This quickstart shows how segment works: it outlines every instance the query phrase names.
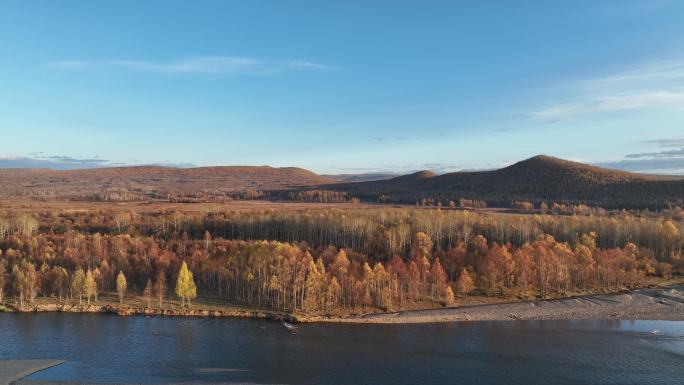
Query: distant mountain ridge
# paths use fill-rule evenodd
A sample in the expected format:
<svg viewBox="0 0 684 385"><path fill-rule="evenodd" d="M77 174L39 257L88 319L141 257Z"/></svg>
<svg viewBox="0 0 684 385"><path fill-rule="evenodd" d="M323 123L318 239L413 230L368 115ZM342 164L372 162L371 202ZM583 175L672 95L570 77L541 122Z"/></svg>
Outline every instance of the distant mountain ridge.
<svg viewBox="0 0 684 385"><path fill-rule="evenodd" d="M43 199L122 200L166 199L213 200L226 198L241 199L309 199L313 201L331 201L326 199L348 199L358 197L367 202L413 203L423 198L430 198L446 202L460 198L485 200L492 204L505 206L516 200L577 203L602 206L608 208L630 208L663 207L669 204L684 205L684 176L669 176L647 175L607 169L576 162L540 155L497 170L469 172L455 172L438 175L428 170L384 179L387 174L367 174L339 176L325 176L297 167L243 166L228 166L185 168L157 166L142 166L68 170L28 169L0 169L0 197L28 196Z"/></svg>
<svg viewBox="0 0 684 385"><path fill-rule="evenodd" d="M667 202L678 203L684 199L684 176L664 176L640 174L602 168L543 155L539 155L497 170L470 172L456 172L439 175L425 171L380 181L333 185L326 188L347 192L369 200L382 195L397 202L410 203L422 198L433 198L443 200L463 198L484 200L503 203L515 200L574 202L613 207L643 207L663 205Z"/></svg>
<svg viewBox="0 0 684 385"><path fill-rule="evenodd" d="M331 178L336 180L340 182L360 182L369 181L384 180L393 178L399 176L399 174L383 173L361 173L359 174L324 174L323 176Z"/></svg>
<svg viewBox="0 0 684 385"><path fill-rule="evenodd" d="M276 168L268 166L227 166L184 168L157 166L131 166L127 167L99 168L72 170L26 169L0 169L0 196L27 196L55 198L110 200L131 200L155 197L164 199L170 196L201 196L209 198L223 194L240 191L257 191L299 188L307 186L333 183L337 181L301 168L291 167Z"/></svg>

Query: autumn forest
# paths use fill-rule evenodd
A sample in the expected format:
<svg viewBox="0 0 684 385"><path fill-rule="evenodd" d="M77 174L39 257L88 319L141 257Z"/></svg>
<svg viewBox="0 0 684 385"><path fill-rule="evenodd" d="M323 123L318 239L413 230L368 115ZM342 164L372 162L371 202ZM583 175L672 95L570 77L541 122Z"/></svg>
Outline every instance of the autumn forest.
<svg viewBox="0 0 684 385"><path fill-rule="evenodd" d="M134 296L145 298L148 306L163 307L172 297L189 307L196 296L256 308L308 314L340 314L422 307L451 306L473 295L485 298L549 298L643 286L649 281L684 274L682 223L677 211L661 214L619 212L583 215L517 214L447 208L384 208L278 210L205 210L201 212L166 210L147 212L96 210L24 213L7 211L0 216L0 301L26 307L43 296L59 302L88 304L98 300L98 295L117 295L121 301Z"/></svg>

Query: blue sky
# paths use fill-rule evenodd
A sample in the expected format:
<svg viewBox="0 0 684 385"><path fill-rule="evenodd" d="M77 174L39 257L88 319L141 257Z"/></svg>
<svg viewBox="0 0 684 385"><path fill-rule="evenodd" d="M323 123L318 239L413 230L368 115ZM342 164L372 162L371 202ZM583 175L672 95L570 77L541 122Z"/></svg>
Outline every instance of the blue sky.
<svg viewBox="0 0 684 385"><path fill-rule="evenodd" d="M392 1L82 1L6 1L0 2L0 166L43 166L65 168L131 164L300 166L322 173L405 172L428 168L439 172L500 167L539 153L642 172L683 173L684 169L684 1L676 1Z"/></svg>

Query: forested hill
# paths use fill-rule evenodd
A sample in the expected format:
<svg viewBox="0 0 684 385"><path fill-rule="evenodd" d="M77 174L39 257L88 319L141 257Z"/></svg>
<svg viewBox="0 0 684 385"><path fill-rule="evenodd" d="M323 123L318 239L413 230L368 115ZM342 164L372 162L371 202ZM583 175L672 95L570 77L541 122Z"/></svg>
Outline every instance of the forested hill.
<svg viewBox="0 0 684 385"><path fill-rule="evenodd" d="M589 204L607 207L660 207L668 203L681 204L684 199L684 176L664 176L639 174L607 169L547 156L540 155L497 170L474 172L457 172L438 175L425 171L386 180L357 183L337 184L326 188L346 192L360 197L364 200L375 200L380 199L385 201L411 203L426 197L442 201L463 198L505 203L518 200L535 201L558 201Z"/></svg>
<svg viewBox="0 0 684 385"><path fill-rule="evenodd" d="M277 168L266 166L234 166L183 168L152 166L140 166L71 170L27 169L0 169L0 197L12 197L21 196L45 199L49 198L88 200L137 200L154 198L165 199L204 199L209 200L227 197L252 199L261 197L262 191L288 189L296 187L334 183L334 179L318 175L308 170L292 167Z"/></svg>
<svg viewBox="0 0 684 385"><path fill-rule="evenodd" d="M346 176L348 182L316 174L305 169L290 167L283 168L246 166L183 168L152 166L106 168L61 171L42 169L0 169L0 198L15 197L104 201L129 201L159 199L181 202L216 201L227 199L263 199L317 202L345 202L358 198L365 202L412 203L425 199L446 204L460 199L484 201L493 206L508 206L514 201L581 203L609 208L661 208L670 205L684 205L684 177L648 175L606 169L546 156L537 156L498 170L471 172L457 172L438 175L428 170L383 180L363 181Z"/></svg>

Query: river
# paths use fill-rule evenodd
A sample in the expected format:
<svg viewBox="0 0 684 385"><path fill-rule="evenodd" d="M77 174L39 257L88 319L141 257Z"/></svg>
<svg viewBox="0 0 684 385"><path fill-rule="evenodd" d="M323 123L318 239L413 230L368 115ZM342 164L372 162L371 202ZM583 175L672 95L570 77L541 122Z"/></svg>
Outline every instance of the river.
<svg viewBox="0 0 684 385"><path fill-rule="evenodd" d="M122 317L104 314L78 314L42 313L38 314L0 314L0 359L54 358L67 360L63 364L32 375L27 379L76 381L106 383L168 383L193 382L311 384L680 384L684 382L684 321L518 321L391 325L357 324L302 324L297 335L291 335L279 322L245 319Z"/></svg>

